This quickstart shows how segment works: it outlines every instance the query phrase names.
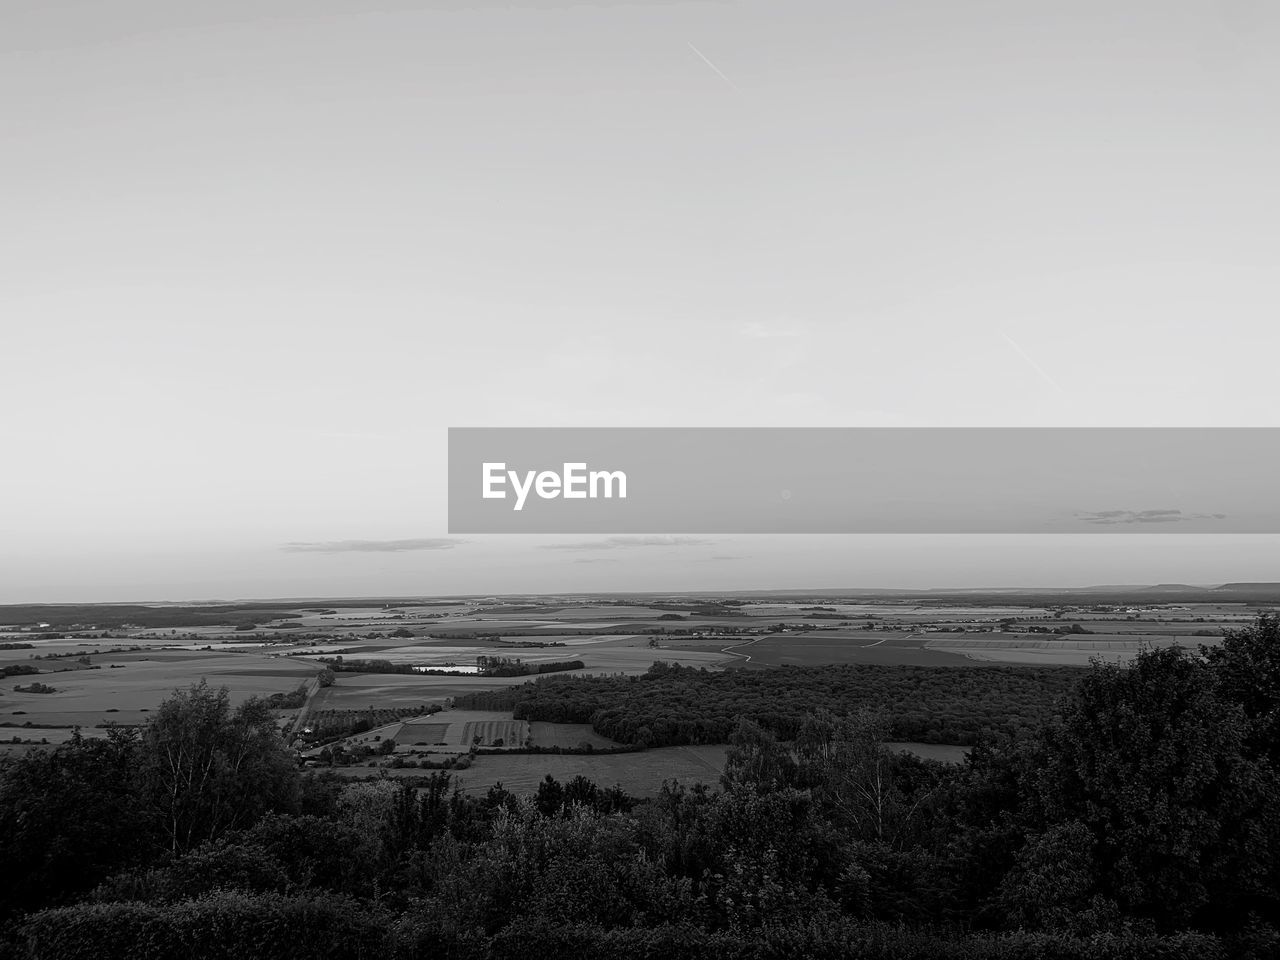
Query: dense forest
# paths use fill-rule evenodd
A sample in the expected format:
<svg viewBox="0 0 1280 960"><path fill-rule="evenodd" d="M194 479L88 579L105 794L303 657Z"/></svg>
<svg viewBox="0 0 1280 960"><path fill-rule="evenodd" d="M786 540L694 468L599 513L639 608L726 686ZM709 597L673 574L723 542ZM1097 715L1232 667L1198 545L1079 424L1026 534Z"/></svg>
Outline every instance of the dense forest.
<svg viewBox="0 0 1280 960"><path fill-rule="evenodd" d="M29 753L0 767L0 954L8 960L400 958L404 960L719 958L762 960L856 957L866 960L1261 960L1280 953L1280 619L1270 615L1199 656L1176 648L1143 653L1129 668L1098 665L1082 672L1047 719L1017 734L985 733L964 764L944 765L890 752L882 746L891 724L870 700L838 712L813 702L786 740L745 716L736 720L722 782L706 787L669 786L643 803L580 778L565 784L547 778L533 796L516 796L498 787L473 798L452 789L448 776L355 783L299 770L262 700L231 707L226 693L202 684L174 694L143 728Z"/></svg>
<svg viewBox="0 0 1280 960"><path fill-rule="evenodd" d="M887 718L889 740L971 745L984 736L1025 732L1048 720L1058 701L1082 675L1083 669L1064 667L926 667L899 665L786 666L772 669L716 671L658 663L641 677L607 676L552 678L533 683L465 695L456 701L462 708L512 710L516 718L538 721L590 723L597 733L622 743L649 746L727 743L739 717L746 717L783 740L793 740L806 714L820 708L840 713L873 708Z"/></svg>

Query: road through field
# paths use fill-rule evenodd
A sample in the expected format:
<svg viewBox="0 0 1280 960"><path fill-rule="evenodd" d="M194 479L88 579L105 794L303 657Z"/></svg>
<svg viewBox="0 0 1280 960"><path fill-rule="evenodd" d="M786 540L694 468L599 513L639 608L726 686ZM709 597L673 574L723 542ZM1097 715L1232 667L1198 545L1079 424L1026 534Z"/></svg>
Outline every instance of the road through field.
<svg viewBox="0 0 1280 960"><path fill-rule="evenodd" d="M745 647L756 643L765 638L760 637L747 642L722 648L722 652L731 656L739 657L743 658L742 663L745 664L750 662L752 658L750 654L744 654L737 652L736 647Z"/></svg>
<svg viewBox="0 0 1280 960"><path fill-rule="evenodd" d="M301 732L314 706L317 694L321 688L319 673L307 683L307 694L303 704L295 718L291 728L295 736Z"/></svg>
<svg viewBox="0 0 1280 960"><path fill-rule="evenodd" d="M871 649L887 642L893 638L887 637L870 644L863 645L863 649ZM915 639L918 635L913 633L904 639Z"/></svg>

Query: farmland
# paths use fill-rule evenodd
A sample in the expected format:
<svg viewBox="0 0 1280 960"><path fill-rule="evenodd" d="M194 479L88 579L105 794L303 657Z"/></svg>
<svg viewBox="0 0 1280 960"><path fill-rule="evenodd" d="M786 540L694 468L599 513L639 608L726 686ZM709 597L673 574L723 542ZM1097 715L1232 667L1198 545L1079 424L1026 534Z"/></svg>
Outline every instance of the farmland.
<svg viewBox="0 0 1280 960"><path fill-rule="evenodd" d="M924 666L962 666L966 662L963 654L942 649L932 649L926 636L912 632L858 631L838 630L825 632L769 634L747 642L725 648L725 652L741 659L728 665L755 669L790 665L851 664L908 664Z"/></svg>
<svg viewBox="0 0 1280 960"><path fill-rule="evenodd" d="M514 719L509 712L499 711L445 710L427 715L394 720L346 738L341 742L347 747L393 740L398 754L464 754L474 746L489 748L515 748L523 746L530 740L530 727L526 721Z"/></svg>
<svg viewBox="0 0 1280 960"><path fill-rule="evenodd" d="M256 653L224 653L159 649L88 656L88 666L73 660L36 661L41 681L55 688L52 694L19 693L12 688L24 679L21 675L3 681L0 703L0 721L20 724L28 720L42 724L92 727L109 721L124 724L140 723L174 688L205 678L214 686L227 685L235 703L250 696L267 696L293 689L316 675L319 669L307 662L272 658Z"/></svg>
<svg viewBox="0 0 1280 960"><path fill-rule="evenodd" d="M1142 650L1178 646L1194 648L1202 644L1213 646L1217 641L1212 638L1162 635L1152 633L1141 635L1102 634L1082 639L1046 639L1029 636L986 638L933 638L926 643L929 651L951 657L961 656L977 661L1004 663L1083 666L1096 659L1106 662L1127 662Z"/></svg>
<svg viewBox="0 0 1280 960"><path fill-rule="evenodd" d="M606 750L619 748L618 743L596 733L589 724L565 724L528 721L514 718L510 711L446 709L431 714L392 720L347 738L342 742L348 746L392 740L397 744L397 754L463 754L474 746L492 749L531 747L535 748L576 750L587 747Z"/></svg>
<svg viewBox="0 0 1280 960"><path fill-rule="evenodd" d="M1222 628L1247 623L1257 610L1240 596L1207 597L1034 596L999 595L879 596L601 597L575 596L284 602L213 605L119 605L0 608L0 666L38 671L0 678L0 722L27 740L62 741L77 726L98 735L106 724L141 724L171 691L201 679L228 688L233 701L288 692L306 682L311 695L300 713L314 717L387 716L406 727L395 739L462 753L475 741L575 750L586 744L605 749L615 743L586 723L552 724L533 717L519 730L495 718L468 728L417 714L452 706L455 701L524 684L529 677L486 677L475 673L478 656L515 658L531 665L579 659L584 665L566 676L643 677L657 662L685 667L754 672L836 665L859 667L979 668L985 665L1082 666L1094 658L1124 662L1146 647L1214 645ZM311 683L332 657L385 661L400 668L444 670L451 673L340 673L329 687ZM936 737L956 723L954 715L933 730ZM36 682L51 693L17 691ZM280 723L288 723L299 711L280 710ZM1065 636L1052 630L1082 630Z"/></svg>

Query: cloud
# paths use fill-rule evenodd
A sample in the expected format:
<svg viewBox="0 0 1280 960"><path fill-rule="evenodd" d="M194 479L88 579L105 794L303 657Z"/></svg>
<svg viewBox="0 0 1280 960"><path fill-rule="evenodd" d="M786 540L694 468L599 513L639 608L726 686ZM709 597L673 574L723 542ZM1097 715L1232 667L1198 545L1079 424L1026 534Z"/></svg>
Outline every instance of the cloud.
<svg viewBox="0 0 1280 960"><path fill-rule="evenodd" d="M611 563L617 563L619 562L617 558L595 557L597 558L579 558L571 561L576 564L588 564Z"/></svg>
<svg viewBox="0 0 1280 960"><path fill-rule="evenodd" d="M711 561L734 561L744 559L740 556L730 555L715 555L704 559Z"/></svg>
<svg viewBox="0 0 1280 960"><path fill-rule="evenodd" d="M1114 525L1174 523L1192 520L1219 520L1226 519L1226 515L1221 513L1207 514L1184 514L1181 510L1171 509L1150 509L1141 511L1123 510L1113 510L1086 512L1077 512L1076 517L1087 523L1103 525Z"/></svg>
<svg viewBox="0 0 1280 960"><path fill-rule="evenodd" d="M713 545L716 541L686 536L654 536L613 536L594 541L583 541L568 543L543 545L543 549L574 550L600 550L645 547L684 547Z"/></svg>
<svg viewBox="0 0 1280 960"><path fill-rule="evenodd" d="M346 540L319 542L292 542L284 545L281 549L287 552L311 552L334 553L357 552L398 552L451 549L468 541L454 538L416 538L393 540Z"/></svg>

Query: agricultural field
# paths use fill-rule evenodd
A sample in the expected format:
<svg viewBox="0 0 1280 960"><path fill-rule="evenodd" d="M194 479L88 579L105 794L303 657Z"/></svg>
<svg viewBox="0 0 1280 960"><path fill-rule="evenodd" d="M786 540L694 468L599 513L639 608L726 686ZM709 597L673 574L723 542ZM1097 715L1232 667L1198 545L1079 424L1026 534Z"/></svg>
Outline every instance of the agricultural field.
<svg viewBox="0 0 1280 960"><path fill-rule="evenodd" d="M313 709L356 710L384 707L415 707L421 705L443 705L456 696L478 691L495 689L528 681L528 677L493 678L474 676L442 676L407 674L373 674L339 673L333 685L320 690L313 699Z"/></svg>
<svg viewBox="0 0 1280 960"><path fill-rule="evenodd" d="M376 744L386 740L394 740L397 752L403 754L438 753L457 755L467 753L473 745L483 748L518 748L524 746L530 735L530 723L514 719L509 711L443 710L432 714L385 723L341 741L347 747ZM318 753L319 747L308 750L308 756Z"/></svg>
<svg viewBox="0 0 1280 960"><path fill-rule="evenodd" d="M100 727L88 727L84 728L66 727L0 727L0 747L8 747L13 745L5 742L17 737L22 740L40 741L55 746L68 742L74 736L75 730L79 728L82 738L106 738L108 728Z"/></svg>
<svg viewBox="0 0 1280 960"><path fill-rule="evenodd" d="M555 648L562 651L562 658L580 659L586 664L583 673L599 673L636 675L644 673L657 660L698 667L713 667L725 665L726 658L717 647L682 650L662 647L660 637L657 646L650 646L650 637L638 635L604 636L566 640L566 648Z"/></svg>
<svg viewBox="0 0 1280 960"><path fill-rule="evenodd" d="M1176 630L1161 624L1131 624L1148 629L1118 630L1114 622L1086 626L1093 634L1055 636L1043 633L995 632L895 631L873 630L826 630L772 633L741 642L721 644L722 651L736 659L727 666L759 668L793 665L864 663L934 666L963 666L968 661L1037 665L1087 665L1094 656L1113 662L1126 662L1144 648L1178 645L1191 649L1220 642L1220 636L1196 636L1195 631L1205 631L1205 623L1187 624ZM1077 617L1064 622L1068 624L1081 622Z"/></svg>
<svg viewBox="0 0 1280 960"><path fill-rule="evenodd" d="M578 635L546 635L545 641L563 645L540 647L523 647L491 640L385 640L344 647L346 660L364 659L385 660L398 665L465 671L474 670L477 657L499 655L521 660L532 665L554 661L581 660L585 666L577 673L642 675L657 659L692 666L720 667L729 659L720 650L724 642L694 649L650 645L650 637L642 635ZM492 688L508 682L522 682L529 677L500 678L453 676L434 676L427 674L421 678L432 702L442 702L445 697L480 688ZM339 683L345 685L352 677L369 675L343 672ZM456 691L440 694L435 691L448 690L456 681L463 681ZM383 680L407 675L385 674ZM317 670L323 665L316 659ZM301 651L296 657L305 658Z"/></svg>
<svg viewBox="0 0 1280 960"><path fill-rule="evenodd" d="M69 727L20 727L0 727L0 757L20 755L30 750L56 747L69 741L77 728ZM87 738L94 737L105 738L107 734L106 728L82 728L81 735Z"/></svg>
<svg viewBox="0 0 1280 960"><path fill-rule="evenodd" d="M1125 663L1145 649L1181 646L1194 649L1201 644L1211 646L1219 642L1213 638L1149 634L1140 636L1100 635L1061 639L1035 635L1020 637L991 636L966 638L961 635L954 639L934 637L928 641L928 649L952 656L959 655L978 661L1013 664L1085 666L1095 659L1106 662Z"/></svg>
<svg viewBox="0 0 1280 960"><path fill-rule="evenodd" d="M743 643L725 647L725 652L734 656L736 661L729 665L752 668L764 668L788 665L863 664L880 664L932 666L965 666L965 655L930 648L927 636L916 633L854 630L837 630L806 633L774 633Z"/></svg>
<svg viewBox="0 0 1280 960"><path fill-rule="evenodd" d="M455 752L465 752L473 746L488 747L502 746L513 747L522 746L529 736L528 722L514 720L509 712L496 711L444 710L421 720L406 722L395 736L398 743L423 740L429 731L437 736L430 743Z"/></svg>
<svg viewBox="0 0 1280 960"><path fill-rule="evenodd" d="M495 747L523 745L528 738L528 725L526 721L512 719L508 717L457 721L450 727L449 735L453 736L454 727L461 726L460 740L463 744Z"/></svg>
<svg viewBox="0 0 1280 960"><path fill-rule="evenodd" d="M205 678L214 687L227 686L234 704L250 697L288 692L315 677L319 668L309 662L247 653L228 653L158 649L89 656L93 669L63 669L80 666L75 660L24 661L45 670L36 676L14 676L0 680L0 722L46 724L89 727L108 722L138 724L172 692ZM54 688L53 694L19 693L14 687L38 681Z"/></svg>
<svg viewBox="0 0 1280 960"><path fill-rule="evenodd" d="M906 625L946 621L973 623L991 623L1006 617L1036 618L1050 615L1050 611L1044 608L1013 605L960 605L891 601L849 603L836 601L820 600L800 602L763 602L746 605L742 609L749 617L780 621L794 622L811 615L858 621L887 621Z"/></svg>
<svg viewBox="0 0 1280 960"><path fill-rule="evenodd" d="M1262 608L1209 589L1172 603L1157 590L1146 599L1121 599L1119 594L1042 597L1022 603L1014 592L946 597L673 597L595 596L451 598L439 600L263 602L217 605L99 605L0 608L0 643L22 646L0 650L0 666L34 665L41 673L0 679L0 741L7 730L59 742L77 725L94 732L104 723L138 724L172 691L203 678L229 688L233 700L289 692L322 670L320 657L336 655L433 668L474 669L477 656L505 655L533 663L580 658L579 675L641 675L657 661L717 670L836 664L959 666L995 664L1082 665L1094 658L1124 663L1145 646L1214 644L1221 629L1249 623ZM411 711L478 691L503 689L532 678L344 673L312 698L308 711ZM535 722L524 734L541 746L610 745L593 731ZM451 725L442 737L416 730L414 739L463 747L463 739L510 740L497 729L477 728L469 735ZM1074 625L1092 632L1058 637L1035 631ZM55 688L53 693L17 692L34 681Z"/></svg>

